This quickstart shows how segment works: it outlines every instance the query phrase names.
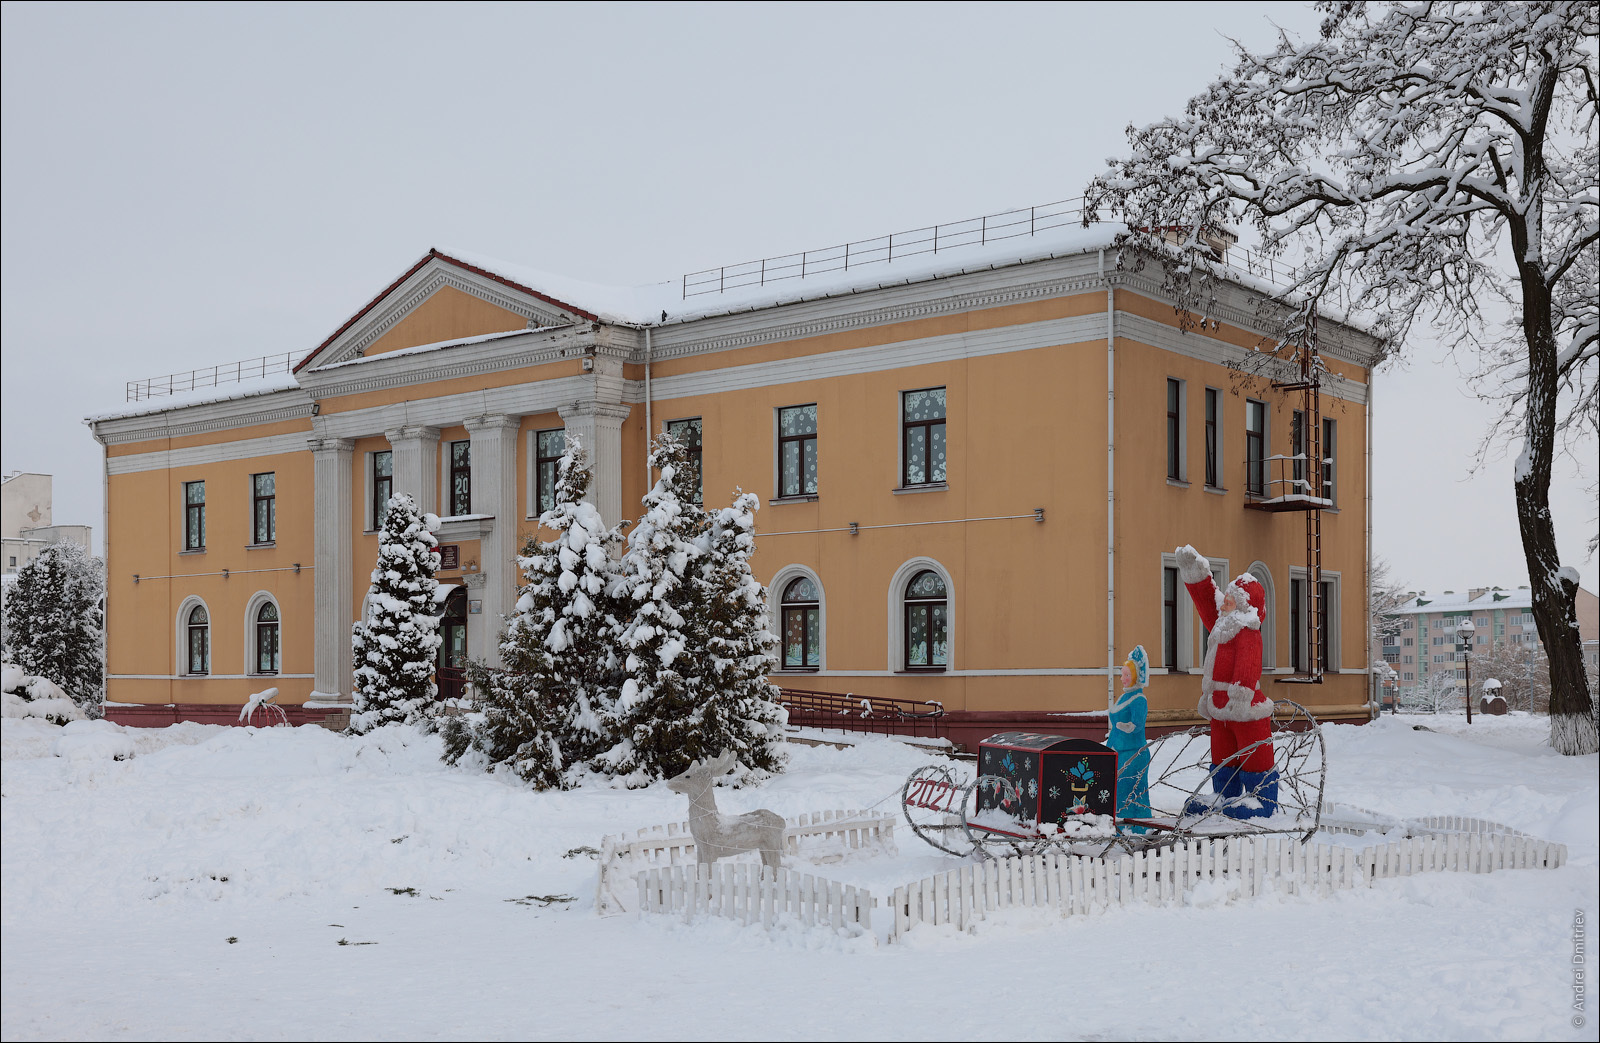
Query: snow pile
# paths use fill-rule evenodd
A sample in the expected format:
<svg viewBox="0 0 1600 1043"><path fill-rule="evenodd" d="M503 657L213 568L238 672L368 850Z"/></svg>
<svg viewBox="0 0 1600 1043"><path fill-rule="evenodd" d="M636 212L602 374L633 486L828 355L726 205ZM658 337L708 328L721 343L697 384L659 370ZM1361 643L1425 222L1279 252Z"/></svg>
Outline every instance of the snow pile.
<svg viewBox="0 0 1600 1043"><path fill-rule="evenodd" d="M0 668L0 687L3 691L3 715L7 718L36 718L56 724L85 720L87 716L59 686L47 678L28 674L22 667L6 661Z"/></svg>
<svg viewBox="0 0 1600 1043"><path fill-rule="evenodd" d="M77 720L67 723L52 748L53 755L72 761L122 761L130 759L135 755L135 745L127 729L103 720Z"/></svg>

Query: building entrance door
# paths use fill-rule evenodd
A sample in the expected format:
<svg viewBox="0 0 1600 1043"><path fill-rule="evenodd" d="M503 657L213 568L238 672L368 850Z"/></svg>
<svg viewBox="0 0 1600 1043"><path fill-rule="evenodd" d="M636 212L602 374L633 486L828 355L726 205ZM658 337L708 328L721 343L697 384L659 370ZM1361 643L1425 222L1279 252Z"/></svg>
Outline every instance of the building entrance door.
<svg viewBox="0 0 1600 1043"><path fill-rule="evenodd" d="M438 697L442 699L454 699L464 696L467 655L467 602L465 589L459 586L451 591L446 601L440 627L441 643L437 667Z"/></svg>

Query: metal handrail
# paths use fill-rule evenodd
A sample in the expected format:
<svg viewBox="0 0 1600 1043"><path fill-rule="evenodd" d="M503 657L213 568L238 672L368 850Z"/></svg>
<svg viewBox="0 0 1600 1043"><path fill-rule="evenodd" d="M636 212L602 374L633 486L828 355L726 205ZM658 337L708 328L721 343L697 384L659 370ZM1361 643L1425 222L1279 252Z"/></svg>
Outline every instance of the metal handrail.
<svg viewBox="0 0 1600 1043"><path fill-rule="evenodd" d="M1099 213L1085 211L1083 196L1041 205L940 224L812 250L763 258L686 274L681 277L682 299L793 279L799 279L953 249L1026 236L1070 225L1083 225L1103 220ZM1290 286L1297 277L1299 270L1272 257L1238 247L1229 247L1220 258L1223 266L1280 286Z"/></svg>
<svg viewBox="0 0 1600 1043"><path fill-rule="evenodd" d="M248 379L256 379L279 373L289 373L300 356L297 351L271 355L126 382L126 401L132 402L182 393L202 388L242 382Z"/></svg>

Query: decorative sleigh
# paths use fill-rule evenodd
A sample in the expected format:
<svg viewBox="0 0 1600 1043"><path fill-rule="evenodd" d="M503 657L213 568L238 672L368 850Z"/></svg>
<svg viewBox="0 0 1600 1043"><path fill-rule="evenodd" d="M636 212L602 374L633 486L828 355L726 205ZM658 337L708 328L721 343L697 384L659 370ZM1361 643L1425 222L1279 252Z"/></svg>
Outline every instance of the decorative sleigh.
<svg viewBox="0 0 1600 1043"><path fill-rule="evenodd" d="M1253 788L1223 798L1214 792L1209 730L1201 726L1159 737L1149 743L1149 817L1120 817L1115 752L1097 742L1029 733L1003 733L981 743L976 771L964 771L958 765L932 764L912 772L902 789L902 807L912 831L935 848L960 857L978 853L986 857L1036 853L1052 848L1081 852L1158 847L1191 839L1260 834L1288 834L1307 842L1318 830L1324 804L1325 748L1318 721L1299 703L1281 699L1275 703L1272 736L1238 752L1233 761L1241 761L1265 742L1272 745L1278 780L1275 800ZM1265 803L1276 803L1274 813L1257 817L1233 817L1242 810L1258 811Z"/></svg>

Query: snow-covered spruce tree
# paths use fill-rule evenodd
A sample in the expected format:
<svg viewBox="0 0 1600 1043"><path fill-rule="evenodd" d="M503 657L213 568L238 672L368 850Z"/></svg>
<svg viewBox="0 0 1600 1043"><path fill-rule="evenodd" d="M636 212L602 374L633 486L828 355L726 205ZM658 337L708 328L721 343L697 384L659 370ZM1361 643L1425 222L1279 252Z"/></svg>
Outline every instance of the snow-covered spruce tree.
<svg viewBox="0 0 1600 1043"><path fill-rule="evenodd" d="M6 599L5 620L10 637L10 660L29 673L55 682L89 717L101 716L104 691L103 660L104 631L102 602L104 590L103 563L73 544L55 544L45 547L30 563L19 570Z"/></svg>
<svg viewBox="0 0 1600 1043"><path fill-rule="evenodd" d="M617 634L626 675L616 707L617 743L598 763L633 787L679 774L694 761L734 750L746 770L771 771L778 767L769 729L779 716L759 677L771 663L770 642L759 614L761 589L747 573L754 498L743 499L714 525L695 501L684 445L666 435L654 447L649 463L661 476L644 500L645 514L629 537L619 590L627 616Z"/></svg>
<svg viewBox="0 0 1600 1043"><path fill-rule="evenodd" d="M1596 363L1600 355L1600 212L1596 42L1600 35L1600 10L1591 2L1541 0L1527 3L1446 2L1425 4L1318 3L1325 16L1318 39L1307 42L1282 34L1275 48L1260 55L1239 48L1234 68L1189 102L1183 115L1130 131L1131 154L1090 185L1087 209L1107 208L1136 229L1187 229L1189 238L1168 266L1169 280L1203 308L1208 229L1235 221L1255 228L1269 254L1303 248L1304 259L1282 299L1304 314L1330 300L1371 321L1396 350L1420 319L1444 341L1478 348L1504 410L1500 426L1520 430L1522 450L1515 469L1515 500L1538 630L1550 658L1552 746L1565 755L1594 753L1600 744L1584 671L1575 606L1578 572L1560 564L1548 499L1553 457L1561 437L1593 438L1600 420ZM1506 326L1484 319L1481 300L1509 301L1515 319Z"/></svg>
<svg viewBox="0 0 1600 1043"><path fill-rule="evenodd" d="M354 705L349 731L361 735L386 724L416 722L426 715L438 693L433 677L440 641L436 573L439 563L437 541L430 530L438 519L420 513L410 495L401 493L389 499L379 539L378 559L370 580L370 622L360 621L353 626Z"/></svg>
<svg viewBox="0 0 1600 1043"><path fill-rule="evenodd" d="M747 770L773 773L781 768L783 710L775 700L777 690L766 678L779 662L774 651L777 641L765 622L765 590L753 574L748 561L754 552L755 514L761 503L756 495L739 492L732 505L709 513L710 530L703 539L708 550L700 561L695 581L700 593L694 604L703 606L707 615L703 696L700 730L724 738L721 749L734 752Z"/></svg>
<svg viewBox="0 0 1600 1043"><path fill-rule="evenodd" d="M615 561L612 552L623 540L617 529L605 527L597 509L583 499L592 479L585 451L572 437L558 466L554 506L540 517L540 525L558 536L540 545L530 540L518 562L527 581L499 646L506 669L473 672L482 714L471 721L452 719L447 734L447 760L455 762L469 747L483 752L490 765L506 763L538 789L569 788L596 757L615 744L609 725L614 713L619 667L615 646ZM465 741L450 734L465 728Z"/></svg>

